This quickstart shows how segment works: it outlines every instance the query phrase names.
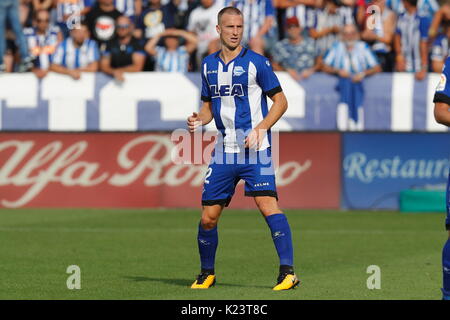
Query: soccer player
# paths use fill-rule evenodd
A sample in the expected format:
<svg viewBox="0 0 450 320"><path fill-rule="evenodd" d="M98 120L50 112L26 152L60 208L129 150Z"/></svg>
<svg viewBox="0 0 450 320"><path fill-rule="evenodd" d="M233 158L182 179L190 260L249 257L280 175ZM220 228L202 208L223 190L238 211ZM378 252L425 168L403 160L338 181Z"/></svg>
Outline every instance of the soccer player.
<svg viewBox="0 0 450 320"><path fill-rule="evenodd" d="M449 81L450 77L450 58L447 58L441 75L441 79L436 91L433 102L435 103L434 112L435 119L439 123L450 127L450 85ZM443 282L443 286L442 290L443 296L443 300L450 300L450 173L449 175L446 193L446 200L447 216L445 224L446 224L446 229L449 233L449 237L444 246L442 254Z"/></svg>
<svg viewBox="0 0 450 320"><path fill-rule="evenodd" d="M202 197L202 215L198 230L198 242L201 264L201 272L190 288L197 289L206 289L215 284L216 279L214 267L216 250L218 243L217 223L224 207L228 205L234 193L235 187L240 179L245 180L245 195L252 197L269 226L280 261L279 275L277 285L272 290L284 290L293 288L300 283L293 269L293 248L290 227L285 216L278 207L274 173L271 160L270 129L280 118L287 109L287 100L268 59L241 45L244 21L242 13L238 8L226 7L219 12L217 30L221 43L221 50L206 57L202 64L202 98L203 104L199 112L188 117L188 128L192 132L201 125L206 125L214 119L219 132L217 141L205 179ZM274 103L269 112L266 99L267 95Z"/></svg>

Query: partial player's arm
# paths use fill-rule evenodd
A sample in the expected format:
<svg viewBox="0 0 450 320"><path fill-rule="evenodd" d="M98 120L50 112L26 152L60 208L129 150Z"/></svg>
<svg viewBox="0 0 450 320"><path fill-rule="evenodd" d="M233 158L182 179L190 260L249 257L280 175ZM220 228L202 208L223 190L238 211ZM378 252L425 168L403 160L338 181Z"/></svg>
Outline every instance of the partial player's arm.
<svg viewBox="0 0 450 320"><path fill-rule="evenodd" d="M441 124L448 126L450 126L450 83L448 80L450 76L450 57L446 59L441 75L441 78L436 90L433 101L435 103L434 112L434 116L436 121Z"/></svg>
<svg viewBox="0 0 450 320"><path fill-rule="evenodd" d="M274 102L272 106L266 117L252 130L245 140L245 148L252 148L256 147L258 150L261 145L264 137L266 133L282 116L286 111L288 107L287 99L282 91L280 91L269 98Z"/></svg>
<svg viewBox="0 0 450 320"><path fill-rule="evenodd" d="M197 114L195 111L192 115L188 117L187 122L188 127L190 132L194 132L199 126L205 125L211 122L213 118L212 109L212 102L210 101L204 101L200 110Z"/></svg>
<svg viewBox="0 0 450 320"><path fill-rule="evenodd" d="M437 102L435 103L434 112L434 116L437 122L439 123L450 127L450 107L447 103L441 102Z"/></svg>

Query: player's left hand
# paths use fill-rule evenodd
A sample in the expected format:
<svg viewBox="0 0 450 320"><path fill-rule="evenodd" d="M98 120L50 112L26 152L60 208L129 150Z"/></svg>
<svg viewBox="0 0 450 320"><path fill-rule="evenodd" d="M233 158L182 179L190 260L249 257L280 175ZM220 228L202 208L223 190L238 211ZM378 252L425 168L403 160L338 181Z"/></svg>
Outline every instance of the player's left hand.
<svg viewBox="0 0 450 320"><path fill-rule="evenodd" d="M266 133L266 130L256 128L252 130L251 131L245 140L245 148L248 148L257 150L261 147L262 143L263 140Z"/></svg>

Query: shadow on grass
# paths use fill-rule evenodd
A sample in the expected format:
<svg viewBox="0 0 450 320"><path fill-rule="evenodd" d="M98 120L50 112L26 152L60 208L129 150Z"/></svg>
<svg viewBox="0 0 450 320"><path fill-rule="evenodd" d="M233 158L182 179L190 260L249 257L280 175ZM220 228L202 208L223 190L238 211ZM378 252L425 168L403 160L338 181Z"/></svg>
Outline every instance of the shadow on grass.
<svg viewBox="0 0 450 320"><path fill-rule="evenodd" d="M193 281L192 279L179 279L173 278L175 279L154 278L142 276L124 276L124 278L130 281L139 282L158 282L171 285L175 285L183 287L190 288L191 285ZM215 286L234 287L259 288L265 288L263 289L272 288L268 286L248 285L233 284L227 283L223 283L219 281Z"/></svg>

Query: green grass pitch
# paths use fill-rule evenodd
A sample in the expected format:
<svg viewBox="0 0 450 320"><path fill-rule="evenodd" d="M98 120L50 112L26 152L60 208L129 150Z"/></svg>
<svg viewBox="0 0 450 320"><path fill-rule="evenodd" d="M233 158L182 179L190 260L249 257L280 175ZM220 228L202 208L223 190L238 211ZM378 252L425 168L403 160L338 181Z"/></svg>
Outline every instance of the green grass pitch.
<svg viewBox="0 0 450 320"><path fill-rule="evenodd" d="M296 271L303 283L300 288L283 292L270 291L277 277L278 259L267 225L257 211L225 210L219 224L219 246L216 259L217 285L209 290L191 290L189 287L199 270L199 261L196 240L199 210L159 210L29 209L11 210L1 209L0 214L0 299L441 299L441 250L446 238L443 214L403 214L395 212L354 212L291 210L286 211L293 233ZM368 265L378 265L381 269L381 290L369 290L365 284L369 276L366 272ZM69 265L78 265L81 270L81 290L69 290L65 284L70 275L65 272Z"/></svg>

